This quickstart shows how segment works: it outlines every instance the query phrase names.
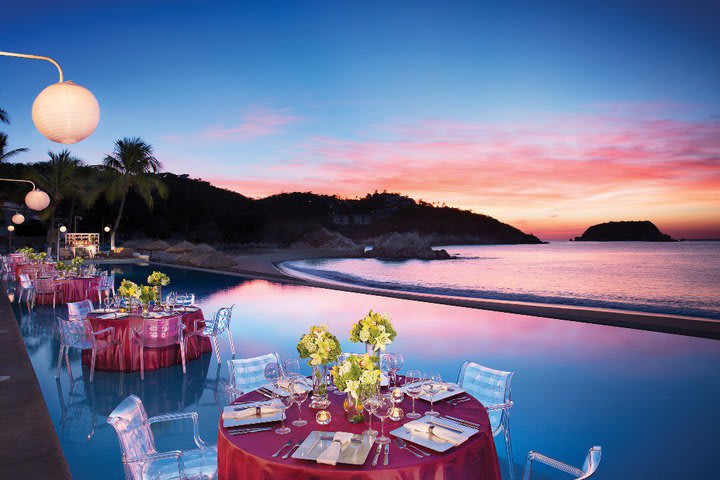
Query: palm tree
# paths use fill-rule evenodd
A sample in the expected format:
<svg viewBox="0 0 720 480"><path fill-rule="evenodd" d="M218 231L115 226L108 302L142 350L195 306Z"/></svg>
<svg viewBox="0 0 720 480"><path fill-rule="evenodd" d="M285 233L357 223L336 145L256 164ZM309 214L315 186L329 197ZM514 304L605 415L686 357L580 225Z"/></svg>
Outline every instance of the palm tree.
<svg viewBox="0 0 720 480"><path fill-rule="evenodd" d="M152 210L154 204L153 193L157 192L161 198L166 198L168 193L167 185L155 175L162 169L162 163L153 156L153 148L138 137L132 137L117 140L112 154L106 156L103 161L106 171L111 174L111 178L104 188L106 200L110 203L121 202L111 233L111 249L115 250L115 238L123 213L127 195L132 188L144 201L148 208Z"/></svg>
<svg viewBox="0 0 720 480"><path fill-rule="evenodd" d="M5 109L0 108L0 123L10 124L9 115L8 117L7 111L3 110Z"/></svg>
<svg viewBox="0 0 720 480"><path fill-rule="evenodd" d="M28 148L20 148L7 151L8 142L7 141L8 137L7 134L0 132L0 162L3 162L20 153L28 151Z"/></svg>
<svg viewBox="0 0 720 480"><path fill-rule="evenodd" d="M80 173L80 168L83 164L82 160L71 155L69 150L65 149L58 153L48 152L50 161L35 165L29 176L41 190L45 191L50 197L50 205L43 212L43 217L48 220L47 242L48 250L52 250L52 243L54 239L56 212L58 207L65 199L81 195L85 178Z"/></svg>

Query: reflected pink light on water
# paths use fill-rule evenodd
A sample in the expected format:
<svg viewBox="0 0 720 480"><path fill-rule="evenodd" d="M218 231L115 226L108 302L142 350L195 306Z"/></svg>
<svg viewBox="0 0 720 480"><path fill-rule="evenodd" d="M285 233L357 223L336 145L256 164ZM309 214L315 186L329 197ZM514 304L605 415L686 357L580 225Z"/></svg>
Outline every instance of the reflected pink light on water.
<svg viewBox="0 0 720 480"><path fill-rule="evenodd" d="M529 351L548 360L578 356L579 351L584 356L607 357L630 349L653 355L666 355L670 353L684 353L676 336L648 332L641 336L634 330L474 309L337 291L311 287L285 286L260 280L254 280L214 294L203 300L202 304L207 316L218 308L235 303L232 328L237 332L242 332L239 343L251 350L275 351L295 344L296 338L311 325L325 323L344 344L345 348L352 351L361 349L346 342L350 326L370 309L391 314L396 328L400 334L394 346L399 351L422 352L424 356L439 359L461 355L474 359L483 354L527 356Z"/></svg>

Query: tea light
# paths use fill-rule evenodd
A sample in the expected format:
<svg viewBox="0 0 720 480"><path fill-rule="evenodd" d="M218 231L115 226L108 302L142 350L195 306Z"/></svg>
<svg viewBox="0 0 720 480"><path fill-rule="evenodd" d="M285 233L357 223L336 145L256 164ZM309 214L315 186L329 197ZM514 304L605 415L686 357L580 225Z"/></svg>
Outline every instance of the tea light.
<svg viewBox="0 0 720 480"><path fill-rule="evenodd" d="M398 388L397 388L392 391L392 402L398 404L402 402L404 398L404 393L402 389Z"/></svg>
<svg viewBox="0 0 720 480"><path fill-rule="evenodd" d="M332 417L329 411L325 410L321 410L317 412L316 417L316 422L321 425L325 425L329 424L332 418Z"/></svg>
<svg viewBox="0 0 720 480"><path fill-rule="evenodd" d="M394 407L391 412L389 418L394 421L398 421L402 419L404 415L404 411L399 407Z"/></svg>

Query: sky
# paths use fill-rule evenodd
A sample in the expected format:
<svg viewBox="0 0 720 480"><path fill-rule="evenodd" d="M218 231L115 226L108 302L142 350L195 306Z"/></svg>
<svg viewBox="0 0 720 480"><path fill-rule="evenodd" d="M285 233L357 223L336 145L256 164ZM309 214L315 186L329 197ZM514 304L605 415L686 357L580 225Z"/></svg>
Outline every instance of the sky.
<svg viewBox="0 0 720 480"><path fill-rule="evenodd" d="M573 238L592 224L613 220L650 220L676 238L720 238L720 23L720 3L707 1L532 1L482 2L267 1L257 2L139 1L62 2L3 0L0 49L51 56L63 66L66 78L90 89L100 102L101 120L95 134L70 149L88 163L99 163L118 137L139 136L151 144L168 171L189 174L255 198L295 190L354 197L382 189L487 214L547 240ZM3 127L12 146L31 148L18 162L40 161L62 146L45 139L34 129L30 113L34 97L58 77L50 63L0 57L0 106L9 112L13 125Z"/></svg>

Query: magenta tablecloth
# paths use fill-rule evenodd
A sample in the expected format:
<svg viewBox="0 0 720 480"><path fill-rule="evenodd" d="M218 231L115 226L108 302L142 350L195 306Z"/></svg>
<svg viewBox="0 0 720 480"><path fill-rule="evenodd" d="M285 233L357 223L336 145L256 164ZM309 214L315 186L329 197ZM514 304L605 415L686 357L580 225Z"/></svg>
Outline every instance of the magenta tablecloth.
<svg viewBox="0 0 720 480"><path fill-rule="evenodd" d="M448 405L436 404L436 411L472 421L481 425L480 432L458 447L420 459L392 444L390 448L390 464L384 467L380 461L376 467L371 466L374 449L363 466L338 465L334 467L291 458L284 460L280 457L272 458L272 454L289 439L302 440L313 430L361 433L368 425L349 423L342 408L343 397L331 394L332 405L329 409L333 418L329 425L321 426L314 421L315 410L309 409L307 401L303 406L303 418L309 421L305 427L294 427L289 424L298 417L297 406L288 410L286 424L292 427L290 435L278 435L271 431L242 435L230 436L220 420L218 442L218 474L220 480L279 480L283 479L304 480L463 480L467 479L488 480L497 480L501 478L498 460L486 410L478 401L474 400L452 407ZM405 418L399 422L386 421L386 433L409 421ZM240 398L244 400L261 400L265 397L252 392ZM419 400L416 404L418 412L423 413L429 409L429 404ZM411 399L406 398L401 406L406 412L411 410ZM374 418L373 427L379 429L379 421Z"/></svg>
<svg viewBox="0 0 720 480"><path fill-rule="evenodd" d="M112 347L98 352L96 360L96 370L115 371L139 371L140 367L139 344L133 343L132 334L132 328L141 329L142 325L142 317L137 315L128 316L118 319L102 319L94 314L88 314L89 319L94 331L114 326L116 337L122 347L122 352L117 348ZM181 359L179 345L161 348L146 348L144 355L144 367L146 371L153 370L181 363ZM210 340L204 337L194 336L188 342L186 353L186 361L194 360L204 353L209 352L213 349ZM197 311L182 314L183 320L187 330L193 331L195 327L195 320L203 318L202 310L198 309ZM90 365L91 359L91 350L83 350L82 359L83 364Z"/></svg>
<svg viewBox="0 0 720 480"><path fill-rule="evenodd" d="M97 290L88 291L95 277L76 277L72 278L57 279L56 281L60 286L59 290L60 292L56 297L56 304L62 304L70 302L78 302L87 299L93 300L93 305L98 306ZM52 305L52 294L36 294L36 304L45 305Z"/></svg>

